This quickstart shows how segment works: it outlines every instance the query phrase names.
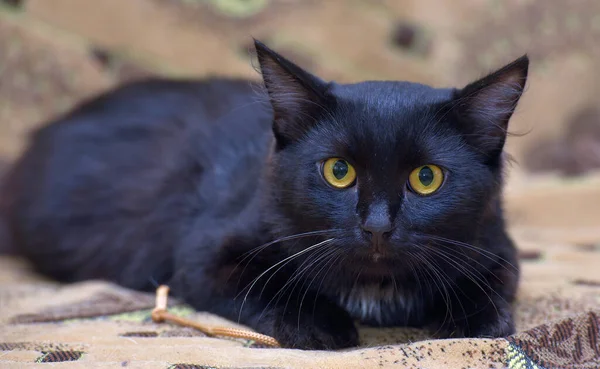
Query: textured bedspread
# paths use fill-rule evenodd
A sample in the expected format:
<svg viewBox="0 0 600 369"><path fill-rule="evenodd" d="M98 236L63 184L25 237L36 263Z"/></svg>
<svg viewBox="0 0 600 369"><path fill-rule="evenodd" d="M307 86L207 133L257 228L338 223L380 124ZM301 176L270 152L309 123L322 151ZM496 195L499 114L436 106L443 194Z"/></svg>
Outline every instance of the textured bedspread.
<svg viewBox="0 0 600 369"><path fill-rule="evenodd" d="M102 282L89 282L65 286L44 280L32 273L23 261L10 257L0 257L0 368L47 367L59 362L58 367L205 368L497 368L600 368L600 212L597 205L600 199L600 177L565 183L520 184L513 186L506 197L513 235L520 248L523 277L515 309L518 333L506 339L429 340L426 333L418 330L361 328L362 348L338 352L312 352L266 348L249 341L208 337L197 331L164 323L153 323L150 317L155 295L135 292ZM172 303L171 312L212 325L236 326L234 323Z"/></svg>

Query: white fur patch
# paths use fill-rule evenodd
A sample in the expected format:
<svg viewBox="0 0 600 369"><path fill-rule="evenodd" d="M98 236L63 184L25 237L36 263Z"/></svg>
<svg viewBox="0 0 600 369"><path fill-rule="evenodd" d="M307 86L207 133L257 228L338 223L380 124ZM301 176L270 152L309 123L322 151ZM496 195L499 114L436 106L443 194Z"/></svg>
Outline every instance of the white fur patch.
<svg viewBox="0 0 600 369"><path fill-rule="evenodd" d="M377 284L362 286L356 286L350 290L341 291L339 295L339 304L343 307L350 313L352 317L363 320L373 320L379 323L383 323L384 312L409 315L414 303L413 299L408 299L399 292L395 290L393 285L382 286Z"/></svg>

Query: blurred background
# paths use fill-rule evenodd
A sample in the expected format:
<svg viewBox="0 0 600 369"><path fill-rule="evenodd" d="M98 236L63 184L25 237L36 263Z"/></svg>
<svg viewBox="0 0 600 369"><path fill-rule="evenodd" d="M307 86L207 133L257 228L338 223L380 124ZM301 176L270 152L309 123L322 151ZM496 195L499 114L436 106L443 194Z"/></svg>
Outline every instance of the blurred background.
<svg viewBox="0 0 600 369"><path fill-rule="evenodd" d="M600 167L600 0L590 0L298 0L0 0L0 159L10 161L22 149L27 133L34 127L74 106L80 100L124 82L155 75L185 77L216 75L258 78L249 53L253 37L258 38L304 67L326 79L350 82L368 79L400 79L442 86L461 86L527 52L531 59L529 86L509 127L513 133L527 135L511 137L507 149L515 159L511 172L511 183L507 195L513 222L519 222L519 210L540 209L534 217L527 211L530 226L576 225L590 229L600 225L600 181L584 180ZM557 194L574 193L560 202L552 201L552 190ZM554 179L539 186L538 177ZM537 187L530 191L526 185L535 182Z"/></svg>

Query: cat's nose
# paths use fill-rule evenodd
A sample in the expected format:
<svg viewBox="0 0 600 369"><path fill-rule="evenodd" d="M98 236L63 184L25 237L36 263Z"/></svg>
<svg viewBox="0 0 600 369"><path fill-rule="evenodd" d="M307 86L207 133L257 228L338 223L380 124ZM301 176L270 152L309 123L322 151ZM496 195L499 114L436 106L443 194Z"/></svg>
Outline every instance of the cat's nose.
<svg viewBox="0 0 600 369"><path fill-rule="evenodd" d="M390 220L385 217L369 217L362 226L363 231L375 238L380 238L385 237L389 235L392 229L392 224Z"/></svg>

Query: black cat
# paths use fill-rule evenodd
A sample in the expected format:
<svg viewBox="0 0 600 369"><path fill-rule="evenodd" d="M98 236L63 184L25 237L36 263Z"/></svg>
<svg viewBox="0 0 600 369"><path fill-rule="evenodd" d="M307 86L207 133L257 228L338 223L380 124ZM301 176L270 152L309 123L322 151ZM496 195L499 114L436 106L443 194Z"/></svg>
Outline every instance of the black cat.
<svg viewBox="0 0 600 369"><path fill-rule="evenodd" d="M217 79L198 81L147 80L122 87L83 104L60 119L36 131L27 150L8 174L2 196L11 234L18 250L30 259L41 272L65 283L94 278L114 281L131 288L152 291L156 283L166 283L192 306L241 322L279 340L283 346L310 349L337 349L359 344L354 319L373 325L428 327L440 337L498 337L513 333L511 310L519 275L514 247L505 230L501 202L506 127L525 86L529 61L525 56L462 89L440 89L409 82L365 82L345 85L320 80L257 41L255 45L270 105L249 81Z"/></svg>

